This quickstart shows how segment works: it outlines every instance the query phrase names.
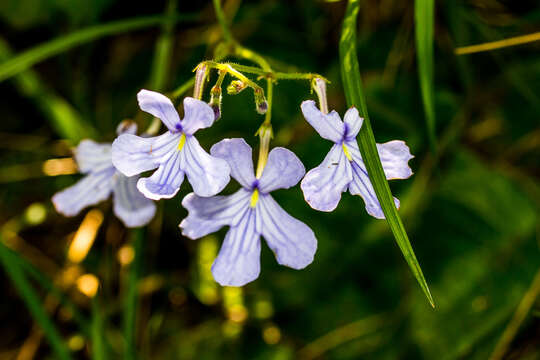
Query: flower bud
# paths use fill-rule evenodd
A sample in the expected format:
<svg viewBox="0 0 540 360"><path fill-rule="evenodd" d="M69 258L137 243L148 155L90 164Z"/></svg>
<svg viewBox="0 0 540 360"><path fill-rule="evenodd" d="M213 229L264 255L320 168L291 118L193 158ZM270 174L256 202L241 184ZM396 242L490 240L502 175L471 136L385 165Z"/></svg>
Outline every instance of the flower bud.
<svg viewBox="0 0 540 360"><path fill-rule="evenodd" d="M201 63L196 68L195 82L194 89L194 93L193 97L197 99L201 99L206 78L207 74L207 67L206 65Z"/></svg>
<svg viewBox="0 0 540 360"><path fill-rule="evenodd" d="M318 96L320 109L323 114L327 114L328 112L328 107L326 91L326 81L318 77L314 79L313 79L311 84L312 88L316 93Z"/></svg>
<svg viewBox="0 0 540 360"><path fill-rule="evenodd" d="M237 80L233 80L227 88L227 93L230 95L234 95L238 94L244 90L247 86L243 81Z"/></svg>
<svg viewBox="0 0 540 360"><path fill-rule="evenodd" d="M214 111L215 121L217 121L221 116L221 107L222 95L222 91L220 86L214 85L216 86L213 86L210 93L211 95L209 104L213 111Z"/></svg>
<svg viewBox="0 0 540 360"><path fill-rule="evenodd" d="M259 89L254 90L255 97L256 111L260 114L264 114L267 112L268 108L268 104L264 95L263 91Z"/></svg>
<svg viewBox="0 0 540 360"><path fill-rule="evenodd" d="M128 119L121 121L117 127L116 131L118 135L125 134L123 133L132 134L136 134L137 132L137 124L133 121L129 119Z"/></svg>

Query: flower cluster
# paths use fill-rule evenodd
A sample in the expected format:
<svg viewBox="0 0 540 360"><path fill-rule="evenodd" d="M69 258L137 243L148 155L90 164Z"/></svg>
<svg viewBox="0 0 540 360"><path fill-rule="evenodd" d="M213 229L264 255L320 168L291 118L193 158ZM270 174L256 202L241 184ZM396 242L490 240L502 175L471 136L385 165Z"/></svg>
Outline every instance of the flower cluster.
<svg viewBox="0 0 540 360"><path fill-rule="evenodd" d="M198 130L210 127L217 117L213 108L203 101L189 97L184 98L184 119L180 118L172 102L162 94L142 89L137 95L140 108L161 120L168 130L157 137L137 137L135 127L124 127L113 144L98 144L89 140L82 141L74 153L81 172L87 175L75 185L55 195L53 201L58 211L68 216L76 215L83 208L106 199L110 193L114 193L114 212L128 227L141 226L149 222L155 213L155 205L152 200L175 197L186 177L194 191L183 198L182 205L189 214L180 224L183 236L196 240L225 226L229 227L219 254L212 266L213 277L222 285L241 286L257 278L260 270L261 235L273 251L279 264L300 270L312 262L317 248L317 240L312 230L304 223L288 214L270 195L273 190L293 188L300 181L305 200L313 208L320 211L333 211L340 201L342 192L348 191L363 198L368 213L377 218L385 218L374 191L356 141L363 120L355 108L348 109L343 122L335 111L328 113L319 110L313 101L304 101L301 106L304 117L323 138L334 142L322 164L306 173L301 160L288 149L277 147L269 151L268 147L271 131L266 132L266 142L262 142L257 172L254 171L252 149L242 138L225 139L212 146L209 154L200 145L195 136ZM377 146L385 174L388 179L406 179L413 173L407 163L412 157L404 141L391 141ZM236 193L226 196L217 196L229 182L231 176L242 186ZM139 178L139 174L155 169L151 176Z"/></svg>

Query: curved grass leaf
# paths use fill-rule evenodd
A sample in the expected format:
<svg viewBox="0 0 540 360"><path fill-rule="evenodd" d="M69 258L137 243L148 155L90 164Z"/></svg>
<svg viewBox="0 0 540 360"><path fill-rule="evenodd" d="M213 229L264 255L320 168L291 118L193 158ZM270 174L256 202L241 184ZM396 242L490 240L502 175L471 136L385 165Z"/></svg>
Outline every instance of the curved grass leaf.
<svg viewBox="0 0 540 360"><path fill-rule="evenodd" d="M97 138L97 132L89 123L85 121L77 111L63 98L58 95L51 89L44 84L36 73L31 69L27 69L22 72L19 72L14 79L15 86L22 95L30 98L45 116L57 133L62 137L68 139L74 144L78 143L82 138ZM0 38L0 60L8 59L13 53L3 38Z"/></svg>
<svg viewBox="0 0 540 360"><path fill-rule="evenodd" d="M25 303L29 311L41 328L45 336L49 342L57 358L63 360L71 360L70 353L54 324L48 315L40 302L39 297L35 292L22 270L18 262L13 256L10 250L3 244L3 241L0 237L0 260L8 276L19 294Z"/></svg>
<svg viewBox="0 0 540 360"><path fill-rule="evenodd" d="M72 48L103 37L143 28L159 25L163 23L174 22L182 20L192 19L193 15L182 15L171 18L160 16L139 17L134 19L122 20L90 27L55 39L34 47L15 56L0 65L0 82L5 80L25 70L39 62Z"/></svg>
<svg viewBox="0 0 540 360"><path fill-rule="evenodd" d="M6 247L6 251L10 251L10 256L18 265L22 271L36 282L39 286L50 294L57 298L59 302L71 312L74 320L83 334L89 339L90 334L90 330L87 317L81 313L77 307L64 292L55 285L42 271L38 269L15 251Z"/></svg>
<svg viewBox="0 0 540 360"><path fill-rule="evenodd" d="M357 107L364 118L364 124L361 129L358 138L360 150L365 163L372 183L388 223L399 247L403 254L409 266L429 301L433 307L434 302L419 264L412 248L400 217L394 204L392 195L381 164L377 150L374 136L371 127L361 81L356 49L356 23L359 6L358 0L349 0L343 24L339 48L342 79L348 105Z"/></svg>
<svg viewBox="0 0 540 360"><path fill-rule="evenodd" d="M435 116L433 83L434 85L433 62L434 22L434 0L415 0L415 22L416 44L416 51L418 66L419 79L426 120L429 141L433 152L436 153Z"/></svg>

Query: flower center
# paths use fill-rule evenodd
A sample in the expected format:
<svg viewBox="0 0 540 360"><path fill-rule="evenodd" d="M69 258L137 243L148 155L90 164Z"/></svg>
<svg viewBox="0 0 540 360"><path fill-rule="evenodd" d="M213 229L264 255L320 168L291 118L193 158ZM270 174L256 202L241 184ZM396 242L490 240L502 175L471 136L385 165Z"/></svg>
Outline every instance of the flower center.
<svg viewBox="0 0 540 360"><path fill-rule="evenodd" d="M252 194L250 201L250 207L254 208L256 205L258 201L259 197L259 193L258 189L255 189Z"/></svg>
<svg viewBox="0 0 540 360"><path fill-rule="evenodd" d="M182 133L182 134L179 141L178 146L178 151L182 150L183 146L185 145L186 139L185 133Z"/></svg>

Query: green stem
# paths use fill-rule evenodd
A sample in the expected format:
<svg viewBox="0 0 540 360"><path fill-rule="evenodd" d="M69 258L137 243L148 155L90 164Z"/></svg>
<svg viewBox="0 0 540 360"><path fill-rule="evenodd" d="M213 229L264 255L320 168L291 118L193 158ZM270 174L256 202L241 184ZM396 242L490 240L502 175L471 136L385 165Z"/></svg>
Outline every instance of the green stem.
<svg viewBox="0 0 540 360"><path fill-rule="evenodd" d="M227 43L234 41L233 40L233 38L228 26L227 23L226 19L225 14L221 6L221 0L213 0L214 8L216 13L216 17L220 25L223 35L223 37Z"/></svg>
<svg viewBox="0 0 540 360"><path fill-rule="evenodd" d="M512 318L500 338L494 350L489 359L492 360L498 360L503 358L516 335L521 325L522 325L534 304L540 293L540 270L538 270L534 277L531 285L520 302Z"/></svg>
<svg viewBox="0 0 540 360"><path fill-rule="evenodd" d="M107 350L106 345L104 340L105 336L104 331L103 320L101 311L98 299L99 294L95 294L97 295L91 299L92 311L92 322L91 326L92 342L92 347L91 352L93 360L107 360Z"/></svg>
<svg viewBox="0 0 540 360"><path fill-rule="evenodd" d="M272 103L273 103L273 83L272 79L268 79L267 82L267 91L266 96L268 107L266 114L265 112L265 117L264 124L271 126Z"/></svg>
<svg viewBox="0 0 540 360"><path fill-rule="evenodd" d="M165 14L167 21L163 23L162 32L156 44L154 60L151 75L151 86L153 91L161 91L165 87L166 77L170 66L172 50L174 44L173 37L174 21L173 21L177 6L177 0L172 0L168 2ZM147 130L146 133L150 135L156 135L161 126L161 119L154 117Z"/></svg>
<svg viewBox="0 0 540 360"><path fill-rule="evenodd" d="M49 317L39 300L39 296L35 292L25 276L17 261L11 252L4 244L0 234L0 260L8 276L26 305L31 314L42 329L45 336L49 342L57 358L63 360L70 360L71 356L68 349L64 343L62 338L51 319Z"/></svg>

